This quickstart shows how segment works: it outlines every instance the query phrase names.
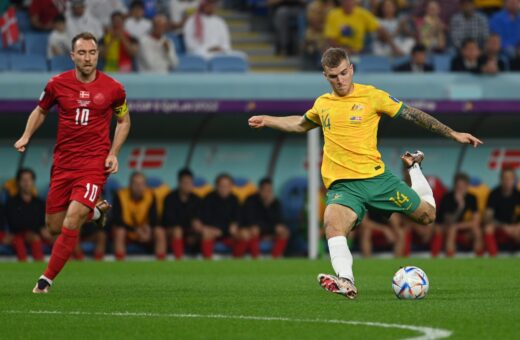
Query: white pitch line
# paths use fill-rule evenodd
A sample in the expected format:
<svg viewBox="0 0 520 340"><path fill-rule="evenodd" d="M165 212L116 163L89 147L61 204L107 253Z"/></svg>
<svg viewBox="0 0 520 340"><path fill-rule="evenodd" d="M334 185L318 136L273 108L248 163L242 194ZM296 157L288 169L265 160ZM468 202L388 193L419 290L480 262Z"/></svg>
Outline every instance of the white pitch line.
<svg viewBox="0 0 520 340"><path fill-rule="evenodd" d="M57 311L35 310L24 311L18 310L8 310L1 312L5 314L25 314L80 315L105 316L124 317L135 317L180 318L222 319L244 320L261 321L278 321L302 323L316 323L337 324L378 327L385 328L392 328L410 330L422 333L419 337L407 338L403 340L432 340L445 338L452 335L451 331L443 329L419 326L373 322L340 320L312 319L306 319L283 317L249 316L245 315L201 314L152 313L140 312L94 312L72 311Z"/></svg>

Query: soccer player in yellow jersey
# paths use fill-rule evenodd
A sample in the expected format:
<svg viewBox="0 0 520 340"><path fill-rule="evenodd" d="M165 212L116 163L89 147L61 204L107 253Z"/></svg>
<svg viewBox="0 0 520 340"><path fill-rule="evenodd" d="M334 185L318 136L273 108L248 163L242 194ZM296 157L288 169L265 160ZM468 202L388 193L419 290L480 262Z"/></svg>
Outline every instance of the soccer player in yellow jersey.
<svg viewBox="0 0 520 340"><path fill-rule="evenodd" d="M303 133L321 125L325 141L322 168L322 177L327 190L327 206L324 213L325 230L333 269L337 275L319 274L318 279L321 286L328 291L340 294L352 299L357 295L352 268L353 259L347 244L346 236L365 216L367 208L388 214L398 212L408 216L420 224L427 225L434 222L436 209L432 191L420 168L420 164L424 157L423 152L405 153L402 157L403 162L409 169L411 188L386 169L377 147L377 128L382 113L394 118L399 117L411 121L422 127L463 144L470 144L476 147L483 142L470 134L455 131L421 110L409 106L385 92L372 86L353 83L354 69L345 50L338 48L329 48L322 56L323 73L333 91L319 97L315 102L313 107L302 116L275 117L271 116L254 116L249 119L249 126L253 128L267 127L287 132Z"/></svg>

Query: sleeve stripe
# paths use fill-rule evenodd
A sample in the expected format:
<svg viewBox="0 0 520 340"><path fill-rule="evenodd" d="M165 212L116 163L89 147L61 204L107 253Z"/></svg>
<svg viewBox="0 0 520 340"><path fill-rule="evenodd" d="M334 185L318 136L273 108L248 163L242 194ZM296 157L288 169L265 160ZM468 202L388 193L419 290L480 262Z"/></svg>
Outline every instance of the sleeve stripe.
<svg viewBox="0 0 520 340"><path fill-rule="evenodd" d="M317 126L319 126L321 125L312 120L306 115L308 114L304 114L304 118L311 123Z"/></svg>
<svg viewBox="0 0 520 340"><path fill-rule="evenodd" d="M403 102L399 110L398 111L392 118L395 118L399 117L399 116L403 110L407 107L405 103Z"/></svg>

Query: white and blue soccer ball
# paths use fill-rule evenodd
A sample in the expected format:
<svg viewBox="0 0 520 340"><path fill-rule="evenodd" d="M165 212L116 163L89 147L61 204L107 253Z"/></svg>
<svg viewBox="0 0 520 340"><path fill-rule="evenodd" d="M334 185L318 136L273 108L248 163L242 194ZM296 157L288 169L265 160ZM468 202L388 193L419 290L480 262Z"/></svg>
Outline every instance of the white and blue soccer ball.
<svg viewBox="0 0 520 340"><path fill-rule="evenodd" d="M429 288L429 281L425 272L420 268L413 266L407 266L399 269L394 275L392 282L392 287L397 298L402 299L421 299L426 296Z"/></svg>

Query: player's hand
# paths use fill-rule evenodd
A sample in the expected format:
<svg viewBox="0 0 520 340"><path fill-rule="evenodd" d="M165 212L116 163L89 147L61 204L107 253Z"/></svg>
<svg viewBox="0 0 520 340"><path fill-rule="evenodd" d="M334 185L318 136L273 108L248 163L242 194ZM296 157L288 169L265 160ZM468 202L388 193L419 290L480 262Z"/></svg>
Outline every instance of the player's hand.
<svg viewBox="0 0 520 340"><path fill-rule="evenodd" d="M469 133L465 133L457 132L453 131L452 134L453 138L458 142L462 144L470 144L474 147L476 147L481 144L483 144L483 142Z"/></svg>
<svg viewBox="0 0 520 340"><path fill-rule="evenodd" d="M248 123L251 128L256 128L254 129L266 127L266 117L264 116L253 116L249 118Z"/></svg>
<svg viewBox="0 0 520 340"><path fill-rule="evenodd" d="M29 138L22 136L19 140L15 142L14 147L17 151L22 152L26 151L26 147L29 142Z"/></svg>
<svg viewBox="0 0 520 340"><path fill-rule="evenodd" d="M110 174L114 174L117 173L118 169L118 161L116 156L114 155L108 155L105 161L105 172Z"/></svg>

